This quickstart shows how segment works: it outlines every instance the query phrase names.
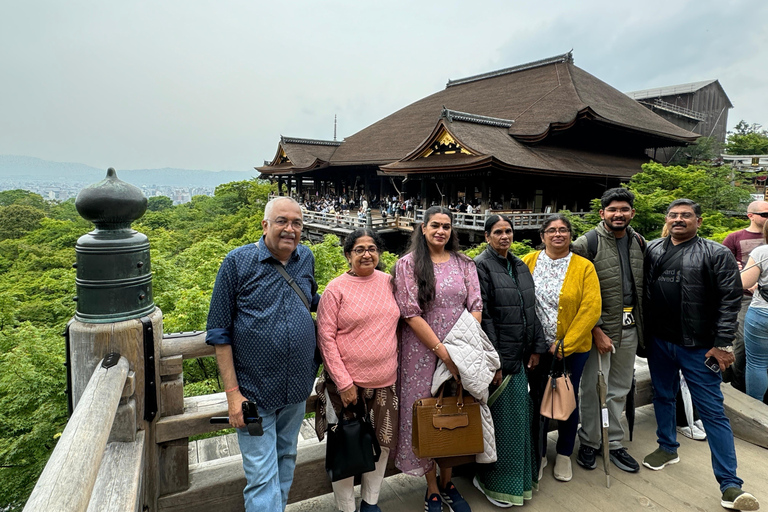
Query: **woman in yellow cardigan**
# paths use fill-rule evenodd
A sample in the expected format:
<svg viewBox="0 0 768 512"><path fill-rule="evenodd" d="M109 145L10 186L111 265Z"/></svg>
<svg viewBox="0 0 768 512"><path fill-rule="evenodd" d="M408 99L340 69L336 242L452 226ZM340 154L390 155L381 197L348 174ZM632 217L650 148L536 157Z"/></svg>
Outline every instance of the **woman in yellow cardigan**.
<svg viewBox="0 0 768 512"><path fill-rule="evenodd" d="M567 218L559 213L547 218L539 232L545 249L526 254L522 259L528 266L533 276L536 295L536 313L542 325L551 357L562 358L561 350L555 348L562 341L565 356L564 361L578 399L579 382L592 345L591 329L595 326L601 314L601 299L599 282L593 265L589 260L571 252L571 225ZM557 454L554 467L554 478L560 481L569 481L572 477L571 455L573 451L579 421L578 405L567 421L558 422ZM552 358L539 363L541 379L536 391L542 389ZM542 440L542 459L539 474L539 481L546 464L546 435ZM547 429L547 419L542 427ZM531 379L532 388L536 381Z"/></svg>

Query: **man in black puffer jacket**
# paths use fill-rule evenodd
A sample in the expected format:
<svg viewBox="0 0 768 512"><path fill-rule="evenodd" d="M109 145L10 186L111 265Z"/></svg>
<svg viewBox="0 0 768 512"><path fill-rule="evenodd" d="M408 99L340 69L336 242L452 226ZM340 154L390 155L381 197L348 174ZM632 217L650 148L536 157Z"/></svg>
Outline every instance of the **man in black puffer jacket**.
<svg viewBox="0 0 768 512"><path fill-rule="evenodd" d="M659 448L644 458L643 465L656 471L678 461L675 422L675 399L679 386L678 372L682 372L688 384L694 405L698 410L704 425L712 454L713 471L723 493L721 503L723 507L738 510L756 510L759 506L755 497L741 490L743 482L736 474L737 463L732 432L729 421L724 412L721 373L734 362L732 344L735 334L742 293L742 285L736 261L730 251L720 244L698 237L697 232L702 222L700 205L688 199L678 199L670 204L665 217L670 236L649 242L646 254L644 319L649 369L654 390L653 403L658 427L657 432Z"/></svg>

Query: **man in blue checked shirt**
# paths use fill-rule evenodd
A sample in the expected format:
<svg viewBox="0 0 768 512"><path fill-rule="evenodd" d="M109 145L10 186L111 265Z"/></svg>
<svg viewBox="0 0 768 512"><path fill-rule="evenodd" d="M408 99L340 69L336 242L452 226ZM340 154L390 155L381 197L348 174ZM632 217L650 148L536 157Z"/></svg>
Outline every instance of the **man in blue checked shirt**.
<svg viewBox="0 0 768 512"><path fill-rule="evenodd" d="M295 467L298 435L305 409L305 402L311 391L318 365L314 358L316 345L314 324L305 300L315 308L319 299L314 274L314 256L307 247L299 244L303 225L301 209L296 201L286 196L270 200L265 208L262 226L264 235L258 243L245 245L230 252L223 261L215 281L208 318L206 342L214 347L227 398L230 424L238 429L238 436L247 483L244 492L246 510L250 512L276 511L285 509ZM263 436L251 436L245 428L241 404L246 401L254 402L262 419ZM298 285L304 295L304 300L275 266L277 262Z"/></svg>

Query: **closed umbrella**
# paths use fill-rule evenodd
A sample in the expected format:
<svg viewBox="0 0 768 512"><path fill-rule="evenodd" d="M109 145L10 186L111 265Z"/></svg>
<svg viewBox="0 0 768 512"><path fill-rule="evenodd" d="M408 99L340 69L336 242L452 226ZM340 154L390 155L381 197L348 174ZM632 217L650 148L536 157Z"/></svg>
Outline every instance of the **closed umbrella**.
<svg viewBox="0 0 768 512"><path fill-rule="evenodd" d="M635 419L635 404L636 382L635 372L633 369L633 377L631 387L627 396L626 401L625 409L629 432L629 439L631 443L633 440L633 434Z"/></svg>
<svg viewBox="0 0 768 512"><path fill-rule="evenodd" d="M602 427L601 433L604 468L606 479L606 486L610 489L609 445L608 431L609 421L608 411L606 401L607 387L602 369L602 355L598 353L598 370L597 389L598 395L601 405L601 416L600 420Z"/></svg>

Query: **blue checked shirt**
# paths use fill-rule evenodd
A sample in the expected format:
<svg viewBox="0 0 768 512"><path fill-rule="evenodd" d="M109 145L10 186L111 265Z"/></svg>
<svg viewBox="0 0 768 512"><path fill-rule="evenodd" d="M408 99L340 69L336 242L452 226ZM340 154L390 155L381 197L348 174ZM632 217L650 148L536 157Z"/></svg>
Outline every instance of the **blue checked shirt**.
<svg viewBox="0 0 768 512"><path fill-rule="evenodd" d="M314 358L316 344L314 322L302 300L281 274L271 265L270 260L276 261L262 239L258 244L249 244L235 249L226 256L219 270L214 287L208 316L206 342L211 345L228 344L232 345L235 370L241 393L263 409L270 410L305 401L309 396L318 368ZM319 299L314 274L314 256L306 246L299 245L284 267L315 306Z"/></svg>

